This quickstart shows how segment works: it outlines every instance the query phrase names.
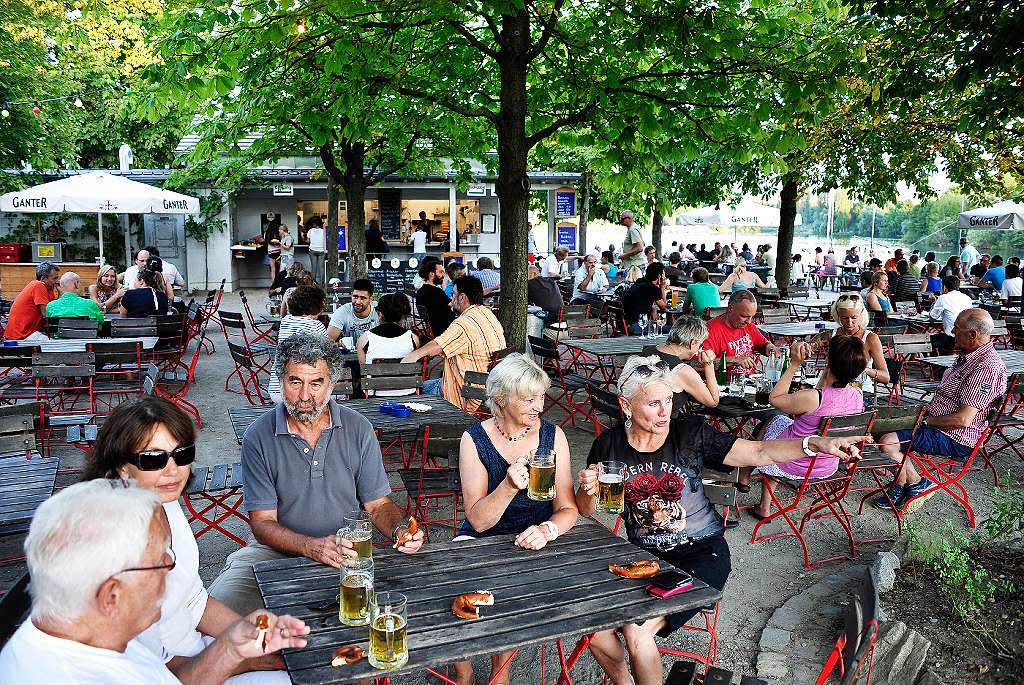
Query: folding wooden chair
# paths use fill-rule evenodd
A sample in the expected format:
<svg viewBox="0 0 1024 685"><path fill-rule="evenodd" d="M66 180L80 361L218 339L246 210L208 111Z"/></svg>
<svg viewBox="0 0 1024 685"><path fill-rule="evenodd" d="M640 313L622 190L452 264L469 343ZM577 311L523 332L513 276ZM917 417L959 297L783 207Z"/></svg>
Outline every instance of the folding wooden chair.
<svg viewBox="0 0 1024 685"><path fill-rule="evenodd" d="M727 307L706 307L703 313L703 319L708 321L714 318L723 314L727 311Z"/></svg>
<svg viewBox="0 0 1024 685"><path fill-rule="evenodd" d="M760 309L759 313L762 323L766 324L785 323L793 322L793 317L792 313L788 307L772 308Z"/></svg>
<svg viewBox="0 0 1024 685"><path fill-rule="evenodd" d="M94 413L93 381L95 376L95 354L87 352L52 352L44 353L36 352L32 358L32 375L35 391L34 401L47 403L49 415L86 414ZM81 402L84 397L84 407Z"/></svg>
<svg viewBox="0 0 1024 685"><path fill-rule="evenodd" d="M196 540L211 531L217 531L242 546L246 546L247 542L222 526L226 521L235 517L249 526L250 518L240 510L243 503L244 472L239 462L216 464L212 466L193 466L191 481L182 498L188 512L188 520L190 524L198 521L201 528L192 531ZM202 508L196 509L196 502L201 504Z"/></svg>
<svg viewBox="0 0 1024 685"><path fill-rule="evenodd" d="M986 467L992 471L995 485L1000 486L999 474L993 463L995 456L1003 451L1012 450L1020 459L1024 460L1024 454L1018 445L1024 438L1024 373L1012 373L1007 380L1007 393L997 415L993 428L993 434L988 445L981 453L985 461ZM1013 437L1008 434L1008 429L1015 429L1018 433L1017 437Z"/></svg>
<svg viewBox="0 0 1024 685"><path fill-rule="evenodd" d="M360 385L367 397L382 396L402 396L419 394L423 381L423 366L422 362L402 363L397 360L377 360L371 363L361 365L359 375Z"/></svg>
<svg viewBox="0 0 1024 685"><path fill-rule="evenodd" d="M459 468L459 445L465 427L440 424L435 426L427 425L420 428L414 440L411 463L398 472L406 491L407 498L406 513L415 517L421 526L428 527L434 524L450 524L454 537L458 528L461 497L461 482ZM451 498L451 517L431 512L431 504L439 504L446 508L444 501Z"/></svg>
<svg viewBox="0 0 1024 685"><path fill-rule="evenodd" d="M127 318L111 319L110 337L114 338L135 337L157 337L156 319L152 317L141 317L139 318Z"/></svg>
<svg viewBox="0 0 1024 685"><path fill-rule="evenodd" d="M602 388L591 382L587 382L585 387L589 397L589 404L594 425L595 435L600 435L602 430L613 426L621 420L621 408L619 404L617 395L613 392Z"/></svg>
<svg viewBox="0 0 1024 685"><path fill-rule="evenodd" d="M235 367L229 376L237 376L241 384L241 392L251 406L267 406L273 403L260 376L261 367L254 362L251 355L247 349L228 341L228 348ZM225 330L229 328L232 322L227 319L222 319Z"/></svg>
<svg viewBox="0 0 1024 685"><path fill-rule="evenodd" d="M467 370L464 375L465 382L460 389L460 395L464 400L480 402L478 409L474 412L474 416L482 420L491 417L491 413L487 407L486 402L487 398L486 391L486 385L488 374L486 373Z"/></svg>
<svg viewBox="0 0 1024 685"><path fill-rule="evenodd" d="M271 323L261 321L256 319L249 305L247 297L244 290L239 290L238 292L245 314L252 329L256 334L252 341L253 344L258 344L262 341L264 342L273 343L275 330Z"/></svg>
<svg viewBox="0 0 1024 685"><path fill-rule="evenodd" d="M625 321L624 310L620 301L610 300L606 302L604 311L606 326L610 337L615 337L628 335L628 330Z"/></svg>
<svg viewBox="0 0 1024 685"><path fill-rule="evenodd" d="M94 339L98 337L101 324L102 323L93 319L65 318L57 319L56 336L61 339Z"/></svg>
<svg viewBox="0 0 1024 685"><path fill-rule="evenodd" d="M837 668L839 672L838 685L851 685L861 682L865 685L870 685L874 651L878 633L878 595L870 576L870 571L866 570L864 576L851 596L844 615L844 629L839 635L814 685L825 685L832 682ZM866 661L867 671L864 680L860 681L861 671Z"/></svg>
<svg viewBox="0 0 1024 685"><path fill-rule="evenodd" d="M558 348L558 343L551 339L528 336L528 340L534 356L540 360L541 366L548 375L551 381L549 392L559 393L552 398L552 404L561 408L568 414L559 425L563 427L567 423L571 421L574 427L576 423L575 414L582 412L589 420L593 420L583 406L574 401L574 395L584 389L588 379L564 368ZM552 406L546 406L543 413L550 410Z"/></svg>
<svg viewBox="0 0 1024 685"><path fill-rule="evenodd" d="M790 483L784 479L777 480L780 485L794 485L797 491L791 498L779 497L777 486L771 493L772 502L776 510L756 524L752 532L751 543L782 537L795 536L802 547L806 569L814 568L829 561L855 557L856 545L849 514L845 509L843 501L854 475L855 464L840 462L837 471L832 476L817 478L812 476L818 457L811 457L802 480ZM804 536L804 528L809 521L829 517L835 518L846 535L849 547L849 555L839 555L812 562ZM818 427L822 436L836 437L867 435L875 412L869 411L848 416L822 417ZM780 518L785 521L792 532L784 532L759 535L760 528ZM800 515L799 524L794 520L796 515Z"/></svg>
<svg viewBox="0 0 1024 685"><path fill-rule="evenodd" d="M244 352L249 357L249 363L259 374L269 374L273 357L274 345L270 343L257 343L250 339L246 331L245 323L240 312L220 311L220 317L222 330L229 347L233 346ZM239 392L231 387L231 379L241 372L237 368L225 378L224 391ZM245 382L243 382L242 394L245 394Z"/></svg>
<svg viewBox="0 0 1024 685"><path fill-rule="evenodd" d="M95 413L107 413L131 395L143 394L146 367L143 363L142 342L127 340L123 342L111 342L100 344L87 344L87 350L95 355L96 370L93 385L93 393L95 400L94 409ZM102 402L103 411L99 410Z"/></svg>

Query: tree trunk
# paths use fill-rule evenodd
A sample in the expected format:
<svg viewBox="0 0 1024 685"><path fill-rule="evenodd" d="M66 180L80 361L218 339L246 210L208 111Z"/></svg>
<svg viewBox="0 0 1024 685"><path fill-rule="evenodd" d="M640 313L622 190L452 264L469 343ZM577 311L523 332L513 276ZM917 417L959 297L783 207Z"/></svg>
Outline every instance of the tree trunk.
<svg viewBox="0 0 1024 685"><path fill-rule="evenodd" d="M339 185L332 174L328 174L327 203L327 222L325 227L326 271L327 277L324 281L324 285L339 272L338 265L339 254L338 249L338 228L340 224L339 202L340 198ZM317 274L318 278L323 275Z"/></svg>
<svg viewBox="0 0 1024 685"><path fill-rule="evenodd" d="M321 158L328 174L344 189L347 205L347 242L349 267L348 281L366 277L367 270L365 244L365 217L364 202L368 185L365 175L365 146L361 143L343 141L339 143L342 165L338 165L338 159L330 145L326 144L320 147ZM328 239L327 245L328 274L337 274L337 234L332 240ZM338 229L335 223L332 233ZM337 202L335 198L334 203L336 212ZM330 244L334 244L333 253Z"/></svg>
<svg viewBox="0 0 1024 685"><path fill-rule="evenodd" d="M797 212L797 204L799 193L799 179L797 173L791 172L784 177L780 195L781 199L780 212L780 222L777 247L775 276L778 287L785 293L788 289L792 263L792 252L794 236L795 219Z"/></svg>
<svg viewBox="0 0 1024 685"><path fill-rule="evenodd" d="M660 259L663 253L662 248L662 232L664 218L657 205L656 197L653 202L652 229L652 243L655 248L656 254L656 258Z"/></svg>
<svg viewBox="0 0 1024 685"><path fill-rule="evenodd" d="M530 20L524 8L502 16L502 33L506 44L498 55L500 79L500 109L496 126L498 145L498 176L496 188L500 204L500 250L502 285L498 318L503 327L507 346L515 350L526 350L527 316L527 237L529 229L528 215L530 183L527 173L529 148L526 131L527 91L527 67L526 54L529 47Z"/></svg>
<svg viewBox="0 0 1024 685"><path fill-rule="evenodd" d="M587 248L587 230L589 221L590 201L590 189L592 173L588 170L583 170L579 184L579 250L580 254L586 254L590 251Z"/></svg>

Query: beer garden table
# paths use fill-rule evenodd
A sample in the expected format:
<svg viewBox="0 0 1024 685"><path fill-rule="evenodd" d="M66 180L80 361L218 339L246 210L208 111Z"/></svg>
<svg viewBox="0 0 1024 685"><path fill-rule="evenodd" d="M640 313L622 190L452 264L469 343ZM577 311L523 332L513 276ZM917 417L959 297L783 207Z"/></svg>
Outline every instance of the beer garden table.
<svg viewBox="0 0 1024 685"><path fill-rule="evenodd" d="M1011 374L1024 372L1024 351L1014 350L997 350L997 352L1005 364L1009 373ZM943 355L945 356L923 357L919 361L943 368L950 368L956 361L958 355Z"/></svg>
<svg viewBox="0 0 1024 685"><path fill-rule="evenodd" d="M4 346L23 347L38 347L41 352L86 352L86 344L99 345L119 343L141 342L144 350L152 350L160 339L155 336L139 337L97 338L85 339L45 340L27 341L29 340L5 341Z"/></svg>
<svg viewBox="0 0 1024 685"><path fill-rule="evenodd" d="M667 340L667 335L659 335L654 337L632 336L627 336L608 338L578 339L563 339L558 341L570 351L571 357L566 366L576 368L586 368L591 376L596 370L605 368L601 361L602 357L607 357L617 355L640 355L645 347L660 345ZM612 380L609 373L603 373L605 382Z"/></svg>
<svg viewBox="0 0 1024 685"><path fill-rule="evenodd" d="M789 306L795 317L798 316L797 307L804 308L806 311L803 317L805 321L809 319L812 310L816 311L820 317L823 313L831 307L834 301L833 299L796 299L788 298L779 300L779 305Z"/></svg>
<svg viewBox="0 0 1024 685"><path fill-rule="evenodd" d="M818 333L817 325L824 324L826 330L834 330L838 328L838 324L830 321L800 321L798 322L763 324L758 324L757 327L768 337L773 339L778 338L800 338L813 336Z"/></svg>
<svg viewBox="0 0 1024 685"><path fill-rule="evenodd" d="M411 395L407 396L341 400L340 405L356 411L368 419L375 429L387 433L408 432L415 431L427 424L463 425L467 428L479 421L476 417L444 399L429 395ZM257 418L274 407L234 406L228 408L229 419L238 442L240 445L245 431ZM379 404L385 400L420 403L429 405L432 409L422 412L414 412L408 417L403 418L381 413Z"/></svg>
<svg viewBox="0 0 1024 685"><path fill-rule="evenodd" d="M595 632L671 613L713 606L722 594L695 578L693 587L666 600L653 597L645 590L646 580L621 578L608 572L608 565L653 558L650 554L607 531L602 525L585 520L538 552L515 547L514 536L496 536L463 542L428 543L418 555L403 555L390 550L374 552L375 590L400 592L408 596L408 664L399 670L377 671L366 660L336 669L329 666L336 647L359 643L367 650L368 628L341 626L336 603L339 589L339 571L302 557L257 563L253 570L267 608L274 613L295 615L311 626L306 648L285 651L284 658L292 682L302 685L351 682L371 678L383 679L424 670L440 678L438 671L455 662L556 640L569 635L582 634L570 655L566 658L559 642L558 651L564 681L571 683L571 671ZM454 617L451 606L456 595L485 589L494 593L494 606L481 608L481 619L465 620Z"/></svg>

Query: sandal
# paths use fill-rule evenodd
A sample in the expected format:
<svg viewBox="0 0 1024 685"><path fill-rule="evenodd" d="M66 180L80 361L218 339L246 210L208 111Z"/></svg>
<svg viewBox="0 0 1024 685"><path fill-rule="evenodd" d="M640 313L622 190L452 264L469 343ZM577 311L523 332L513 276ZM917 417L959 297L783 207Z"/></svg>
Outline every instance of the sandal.
<svg viewBox="0 0 1024 685"><path fill-rule="evenodd" d="M738 492L745 493L749 493L751 488L751 482L745 483L741 483L737 482L735 487Z"/></svg>

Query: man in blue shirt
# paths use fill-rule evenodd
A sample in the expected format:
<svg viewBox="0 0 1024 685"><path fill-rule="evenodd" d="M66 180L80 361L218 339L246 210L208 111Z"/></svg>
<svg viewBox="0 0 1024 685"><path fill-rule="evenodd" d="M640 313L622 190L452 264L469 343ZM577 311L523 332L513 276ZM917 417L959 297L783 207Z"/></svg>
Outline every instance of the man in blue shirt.
<svg viewBox="0 0 1024 685"><path fill-rule="evenodd" d="M970 268L979 261L980 256L976 248L968 244L967 237L960 238L960 246L961 250L960 257L962 274L965 279L970 275Z"/></svg>
<svg viewBox="0 0 1024 685"><path fill-rule="evenodd" d="M1005 268L1003 266L1003 258L999 255L994 255L991 261L990 267L983 276L979 285L986 288L990 287L997 293L1001 291L1003 283L1006 278Z"/></svg>

